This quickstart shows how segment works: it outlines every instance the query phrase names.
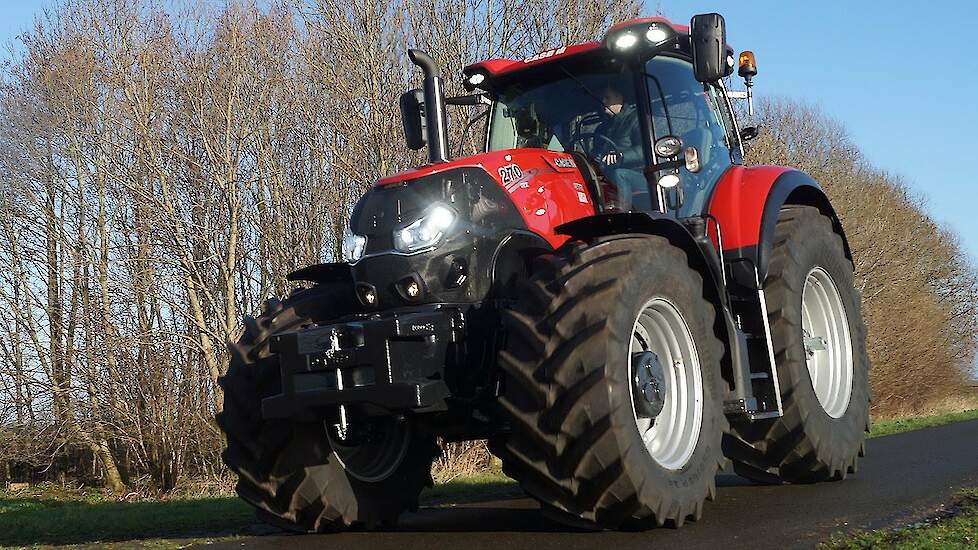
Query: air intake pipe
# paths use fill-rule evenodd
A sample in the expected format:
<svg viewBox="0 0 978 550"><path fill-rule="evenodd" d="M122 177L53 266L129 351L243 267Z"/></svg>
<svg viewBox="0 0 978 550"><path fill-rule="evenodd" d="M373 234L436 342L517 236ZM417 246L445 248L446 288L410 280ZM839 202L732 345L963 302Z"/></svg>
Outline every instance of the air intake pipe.
<svg viewBox="0 0 978 550"><path fill-rule="evenodd" d="M448 161L447 119L446 115L443 90L443 83L436 63L426 52L411 48L408 52L409 59L424 72L423 90L424 98L425 125L426 129L429 159L430 163L438 163Z"/></svg>

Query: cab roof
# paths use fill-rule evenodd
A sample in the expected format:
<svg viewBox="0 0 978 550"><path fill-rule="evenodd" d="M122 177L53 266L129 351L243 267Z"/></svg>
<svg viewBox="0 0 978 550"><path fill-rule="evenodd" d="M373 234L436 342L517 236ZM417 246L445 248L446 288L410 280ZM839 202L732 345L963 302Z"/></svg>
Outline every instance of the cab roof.
<svg viewBox="0 0 978 550"><path fill-rule="evenodd" d="M663 17L643 17L629 20L612 26L605 34L602 40L569 45L541 52L522 60L508 59L492 59L468 65L462 71L466 77L478 72L484 72L488 78L493 79L535 66L542 65L560 59L566 59L604 48L609 38L625 28L653 23L663 24L671 28L676 34L689 36L689 27L685 25L678 25Z"/></svg>

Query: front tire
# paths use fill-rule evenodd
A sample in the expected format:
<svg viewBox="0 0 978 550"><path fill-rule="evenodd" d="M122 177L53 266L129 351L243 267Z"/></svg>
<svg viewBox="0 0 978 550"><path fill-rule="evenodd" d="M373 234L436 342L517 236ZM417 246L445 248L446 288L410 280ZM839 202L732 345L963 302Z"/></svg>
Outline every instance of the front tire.
<svg viewBox="0 0 978 550"><path fill-rule="evenodd" d="M834 231L831 220L811 206L786 206L780 211L765 290L784 413L782 418L749 422L732 422L732 433L724 440L724 450L739 475L764 483L811 482L843 478L856 471L858 457L863 454L865 433L869 428L869 363L865 346L865 330L861 316L859 295L854 288L852 262L846 257L842 237Z"/></svg>
<svg viewBox="0 0 978 550"><path fill-rule="evenodd" d="M560 522L592 528L646 527L668 521L680 527L687 518L699 519L704 500L715 493L715 476L721 461L721 435L727 424L722 412L721 345L714 332L715 308L705 296L703 280L684 252L659 236L627 235L567 245L554 255L541 258L530 281L521 286L518 304L504 316L509 341L499 360L506 377L505 393L500 399L501 415L511 426L509 437L493 442L493 450L502 458L504 470L541 503L544 512ZM660 372L664 402L640 402L651 378L641 376L643 360Z"/></svg>
<svg viewBox="0 0 978 550"><path fill-rule="evenodd" d="M417 509L419 495L424 486L431 486L430 467L439 450L433 437L416 431L410 423L389 418L378 421L382 433L358 446L334 445L322 421L303 422L279 419L264 419L261 414L261 399L280 392L280 373L278 360L269 350L269 336L315 322L332 319L352 311L348 293L338 288L324 285L295 292L285 303L270 298L261 317L244 319L245 331L238 342L230 344L231 359L227 373L218 381L225 394L224 408L216 419L227 438L227 447L222 456L227 466L240 477L235 489L243 499L256 508L261 519L282 528L299 532L336 531L356 524L371 528L394 524L401 512Z"/></svg>

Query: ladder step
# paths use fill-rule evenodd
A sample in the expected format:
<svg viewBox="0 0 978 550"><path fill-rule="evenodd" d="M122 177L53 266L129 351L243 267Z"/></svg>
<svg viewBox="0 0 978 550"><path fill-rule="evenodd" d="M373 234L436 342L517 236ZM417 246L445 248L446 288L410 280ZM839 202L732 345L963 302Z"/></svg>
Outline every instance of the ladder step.
<svg viewBox="0 0 978 550"><path fill-rule="evenodd" d="M749 377L753 380L762 379L769 379L770 377L769 373L763 372L759 372L761 373L751 373Z"/></svg>

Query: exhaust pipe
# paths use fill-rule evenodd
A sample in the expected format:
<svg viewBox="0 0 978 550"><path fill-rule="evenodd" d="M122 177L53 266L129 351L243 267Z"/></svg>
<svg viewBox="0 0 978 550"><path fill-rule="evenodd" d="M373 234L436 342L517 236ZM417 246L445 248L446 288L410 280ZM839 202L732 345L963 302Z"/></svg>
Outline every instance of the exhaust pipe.
<svg viewBox="0 0 978 550"><path fill-rule="evenodd" d="M445 112L443 85L436 62L429 55L422 51L411 48L408 52L409 59L423 71L425 77L423 83L425 122L427 137L429 160L432 164L448 161L447 118Z"/></svg>

